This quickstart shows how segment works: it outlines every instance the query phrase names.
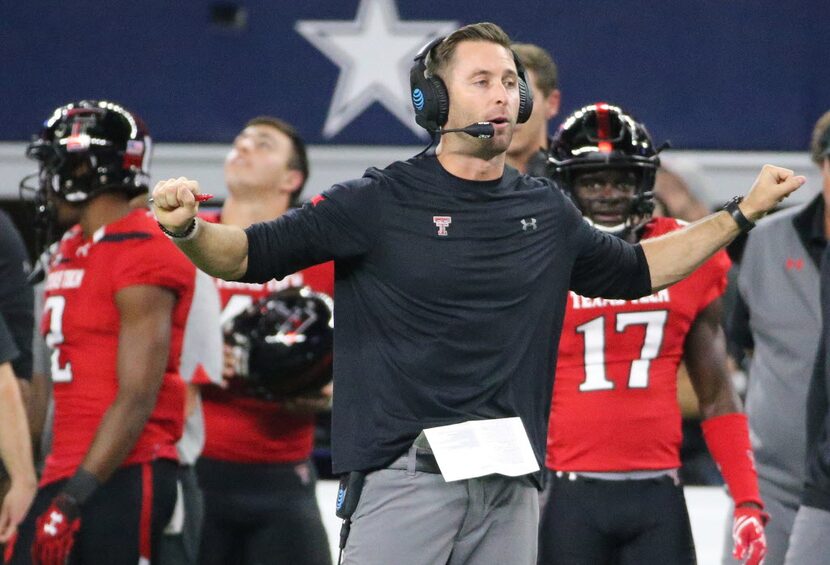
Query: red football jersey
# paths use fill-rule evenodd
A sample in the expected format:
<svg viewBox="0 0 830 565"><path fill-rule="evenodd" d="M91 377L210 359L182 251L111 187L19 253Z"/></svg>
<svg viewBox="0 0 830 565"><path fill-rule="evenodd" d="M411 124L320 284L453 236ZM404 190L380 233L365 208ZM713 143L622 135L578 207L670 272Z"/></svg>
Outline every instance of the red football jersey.
<svg viewBox="0 0 830 565"><path fill-rule="evenodd" d="M203 387L203 408L205 420L206 437L203 456L215 459L243 463L283 463L300 461L309 458L313 447L314 416L294 416L283 411L278 403L258 399L227 391L215 386ZM272 280L264 284L255 284L232 282L216 279L223 309L222 322L230 319L260 298L285 288L308 285L315 290L333 296L334 286L334 267L332 262L314 266L289 276L280 281Z"/></svg>
<svg viewBox="0 0 830 565"><path fill-rule="evenodd" d="M52 348L51 367L55 408L52 451L47 458L41 485L47 484L72 475L85 457L104 414L114 400L118 389L117 361L120 320L114 297L120 290L133 285L152 285L171 289L178 297L173 313L170 352L158 352L168 356L168 363L155 407L134 447L122 465L146 462L158 458L178 459L175 445L181 435L184 416L184 387L178 372L183 333L192 299L196 269L166 236L162 234L147 210L135 210L123 218L99 229L91 239L85 239L79 226L72 228L64 237L51 261L46 283L44 310L41 328L48 345Z"/></svg>
<svg viewBox="0 0 830 565"><path fill-rule="evenodd" d="M680 412L677 400L677 371L682 358L685 338L698 313L725 292L730 260L722 250L684 280L651 296L632 301L582 297L570 292L560 342L548 434L546 464L552 470L573 471L618 472L675 468L680 466L679 451L682 438ZM645 227L644 238L655 237L679 228L680 224L672 218L654 218Z"/></svg>

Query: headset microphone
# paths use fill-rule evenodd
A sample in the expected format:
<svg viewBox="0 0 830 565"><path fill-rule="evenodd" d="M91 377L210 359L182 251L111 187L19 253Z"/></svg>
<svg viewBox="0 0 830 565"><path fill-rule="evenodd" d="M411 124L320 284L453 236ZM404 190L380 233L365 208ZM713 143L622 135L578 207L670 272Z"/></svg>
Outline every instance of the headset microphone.
<svg viewBox="0 0 830 565"><path fill-rule="evenodd" d="M473 137L476 137L480 139L488 139L493 137L495 132L493 124L486 121L475 123L463 128L441 129L438 134L442 135L449 133L465 133Z"/></svg>

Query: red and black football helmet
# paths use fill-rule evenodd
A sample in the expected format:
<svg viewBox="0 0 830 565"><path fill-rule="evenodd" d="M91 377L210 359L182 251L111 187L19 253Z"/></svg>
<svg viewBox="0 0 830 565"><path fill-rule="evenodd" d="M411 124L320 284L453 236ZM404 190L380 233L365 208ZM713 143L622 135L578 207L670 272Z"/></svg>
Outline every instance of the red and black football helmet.
<svg viewBox="0 0 830 565"><path fill-rule="evenodd" d="M50 229L56 218L51 200L55 197L72 204L80 204L105 191L122 191L130 198L149 191L149 165L152 142L147 128L137 115L111 101L82 100L58 107L44 123L40 131L27 147L26 156L38 162L39 171L23 179L20 184L21 198L35 202L38 228Z"/></svg>
<svg viewBox="0 0 830 565"><path fill-rule="evenodd" d="M317 292L306 286L281 290L259 300L226 323L223 329L225 343L233 348L237 378L230 381L240 392L269 400L279 400L317 391L331 380L334 318L333 320L333 300L326 294Z"/></svg>
<svg viewBox="0 0 830 565"><path fill-rule="evenodd" d="M654 209L654 188L656 172L661 163L658 154L661 149L655 149L653 142L645 126L619 107L601 102L581 108L566 118L558 130L551 143L548 160L550 173L571 198L589 222L601 229L622 237L641 226L649 219ZM609 227L596 225L591 218L591 203L581 202L574 187L574 179L585 173L614 169L633 172L636 179L636 188L629 200L623 222L617 226Z"/></svg>

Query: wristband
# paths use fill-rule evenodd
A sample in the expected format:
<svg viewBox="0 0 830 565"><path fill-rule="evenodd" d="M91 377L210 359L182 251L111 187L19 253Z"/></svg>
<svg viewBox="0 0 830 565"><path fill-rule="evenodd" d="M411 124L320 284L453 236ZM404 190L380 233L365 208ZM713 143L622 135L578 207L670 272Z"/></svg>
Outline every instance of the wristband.
<svg viewBox="0 0 830 565"><path fill-rule="evenodd" d="M701 426L707 446L725 481L735 506L747 503L754 503L763 508L763 502L760 495L750 440L746 415L741 413L732 413L710 418L702 422Z"/></svg>
<svg viewBox="0 0 830 565"><path fill-rule="evenodd" d="M71 477L62 491L66 495L70 497L78 506L81 506L101 484L101 483L94 474L80 467L79 467L75 474Z"/></svg>
<svg viewBox="0 0 830 565"><path fill-rule="evenodd" d="M198 230L198 222L195 216L182 232L175 232L168 229L159 222L157 222L161 231L171 239L182 241L187 241L194 238Z"/></svg>
<svg viewBox="0 0 830 565"><path fill-rule="evenodd" d="M739 204L743 201L743 197L737 196L727 202L723 207L724 210L730 214L737 224L741 233L746 233L755 227L755 223L750 220L744 215L739 206Z"/></svg>

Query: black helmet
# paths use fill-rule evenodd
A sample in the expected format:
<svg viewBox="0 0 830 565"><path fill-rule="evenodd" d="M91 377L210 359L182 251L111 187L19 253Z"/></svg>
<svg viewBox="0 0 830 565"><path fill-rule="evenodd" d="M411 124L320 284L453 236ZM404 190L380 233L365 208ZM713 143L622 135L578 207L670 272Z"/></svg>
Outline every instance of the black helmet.
<svg viewBox="0 0 830 565"><path fill-rule="evenodd" d="M149 191L149 164L151 141L147 128L139 117L117 104L109 101L83 100L58 107L46 121L39 134L27 147L27 156L38 161L41 169L40 180L49 184L42 189L49 189L68 202L75 203L84 201L103 190L118 190L126 192L130 197Z"/></svg>
<svg viewBox="0 0 830 565"><path fill-rule="evenodd" d="M116 103L108 101L81 100L57 108L44 123L40 131L27 147L26 156L38 162L39 170L23 179L20 184L21 199L34 202L36 210L35 226L41 249L47 247L61 234L55 228L57 219L54 204L50 195L70 203L81 203L102 192L109 190L123 191L131 198L149 190L148 172L151 150L151 139L147 128L139 117Z"/></svg>
<svg viewBox="0 0 830 565"><path fill-rule="evenodd" d="M331 380L333 336L333 300L327 295L307 287L282 289L261 299L226 323L224 329L224 342L232 347L236 363L235 369L239 379L232 380L244 393L270 400L276 400L318 390Z"/></svg>
<svg viewBox="0 0 830 565"><path fill-rule="evenodd" d="M654 187L656 171L660 164L658 153L645 126L619 107L600 102L583 107L566 118L553 138L549 152L549 168L551 175L569 195L582 212L587 216L586 204L578 200L573 183L575 176L587 172L613 169L630 170L636 174L637 187L622 226L605 230L617 234L626 233L640 225L649 218L654 208Z"/></svg>

